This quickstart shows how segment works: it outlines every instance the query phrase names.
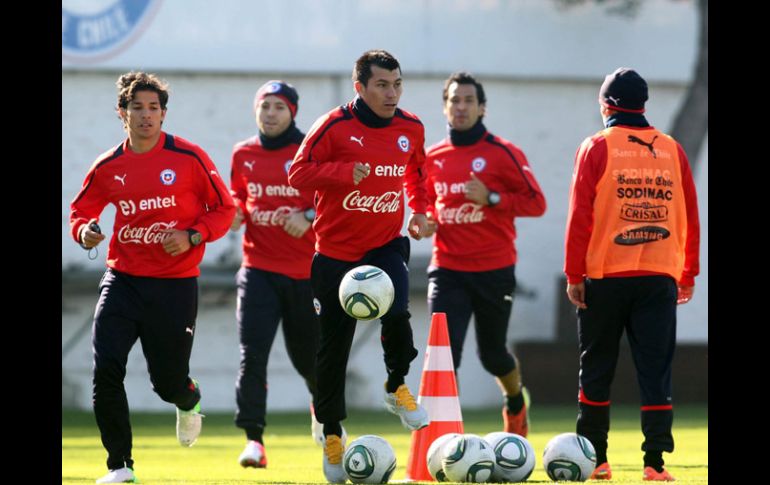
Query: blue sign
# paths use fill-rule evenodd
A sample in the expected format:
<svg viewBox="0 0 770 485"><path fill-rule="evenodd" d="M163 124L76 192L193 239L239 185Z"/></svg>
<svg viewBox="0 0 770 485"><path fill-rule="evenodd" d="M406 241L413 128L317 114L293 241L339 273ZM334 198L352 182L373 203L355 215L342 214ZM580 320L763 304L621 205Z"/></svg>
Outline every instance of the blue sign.
<svg viewBox="0 0 770 485"><path fill-rule="evenodd" d="M159 0L115 0L108 6L97 11L93 8L82 8L88 5L82 1L76 3L76 7L65 8L66 1L62 6L62 58L73 63L93 62L107 59L115 55L130 44L144 29L147 23L153 16L160 4ZM96 5L105 3L92 0L91 4Z"/></svg>

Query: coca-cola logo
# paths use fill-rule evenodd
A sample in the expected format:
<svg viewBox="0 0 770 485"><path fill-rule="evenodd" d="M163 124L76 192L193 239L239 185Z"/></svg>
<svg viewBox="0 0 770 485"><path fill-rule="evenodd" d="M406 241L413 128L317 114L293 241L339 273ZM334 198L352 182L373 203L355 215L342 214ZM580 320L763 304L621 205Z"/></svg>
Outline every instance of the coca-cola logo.
<svg viewBox="0 0 770 485"><path fill-rule="evenodd" d="M133 227L130 225L125 225L118 230L118 242L126 244L159 244L166 240L171 235L162 231L173 228L177 225L178 221L173 221L169 222L156 222L148 227Z"/></svg>
<svg viewBox="0 0 770 485"><path fill-rule="evenodd" d="M393 191L386 192L378 195L362 195L359 189L348 194L343 201L343 208L352 211L358 211L376 213L393 213L398 212L400 205L400 199L401 193Z"/></svg>
<svg viewBox="0 0 770 485"><path fill-rule="evenodd" d="M282 206L272 210L260 210L259 207L255 207L251 212L250 217L253 224L261 226L283 226L285 220L293 211L292 207Z"/></svg>
<svg viewBox="0 0 770 485"><path fill-rule="evenodd" d="M482 222L484 218L484 213L481 205L470 203L465 203L458 207L439 207L438 218L440 224L472 224Z"/></svg>

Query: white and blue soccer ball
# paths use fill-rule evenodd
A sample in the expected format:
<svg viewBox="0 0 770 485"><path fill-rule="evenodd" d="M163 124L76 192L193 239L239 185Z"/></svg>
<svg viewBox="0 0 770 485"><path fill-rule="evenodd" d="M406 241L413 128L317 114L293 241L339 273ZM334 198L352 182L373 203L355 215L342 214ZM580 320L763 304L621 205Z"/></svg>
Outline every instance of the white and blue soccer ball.
<svg viewBox="0 0 770 485"><path fill-rule="evenodd" d="M344 471L350 481L357 484L383 484L388 482L396 468L396 458L393 448L384 438L374 435L364 435L351 442L344 453L342 462Z"/></svg>
<svg viewBox="0 0 770 485"><path fill-rule="evenodd" d="M379 318L386 314L392 306L394 299L394 288L390 277L380 268L370 265L362 265L352 269L345 274L339 286L339 299L343 309L350 316L357 319L366 321Z"/></svg>
<svg viewBox="0 0 770 485"><path fill-rule="evenodd" d="M458 433L447 433L435 439L431 444L426 454L426 462L429 473L433 479L439 482L445 482L449 481L444 473L442 461L445 457L443 454L443 445L445 444L451 439L462 435Z"/></svg>
<svg viewBox="0 0 770 485"><path fill-rule="evenodd" d="M491 481L498 482L521 482L526 481L534 470L536 460L534 450L527 439L517 434L504 432L494 432L486 435L484 439L492 449L495 456L495 464Z"/></svg>
<svg viewBox="0 0 770 485"><path fill-rule="evenodd" d="M594 447L588 439L575 433L563 433L552 438L545 446L543 457L543 464L548 477L555 481L584 481L588 479L596 466L596 457Z"/></svg>
<svg viewBox="0 0 770 485"><path fill-rule="evenodd" d="M495 457L491 448L481 437L471 434L465 434L450 439L443 446L442 468L448 481L457 482L483 483L490 479L495 465Z"/></svg>

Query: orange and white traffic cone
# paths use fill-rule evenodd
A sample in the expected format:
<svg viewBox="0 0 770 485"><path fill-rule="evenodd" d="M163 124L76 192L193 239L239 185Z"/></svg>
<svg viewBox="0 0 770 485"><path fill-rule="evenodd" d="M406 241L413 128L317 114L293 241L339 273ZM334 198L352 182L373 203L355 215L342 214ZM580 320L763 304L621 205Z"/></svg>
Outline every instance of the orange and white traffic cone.
<svg viewBox="0 0 770 485"><path fill-rule="evenodd" d="M427 410L431 423L425 428L412 432L412 438L406 473L407 480L433 481L427 467L426 456L428 449L435 439L447 433L464 433L461 410L458 394L445 313L434 313L432 317L421 382L418 398L418 402Z"/></svg>

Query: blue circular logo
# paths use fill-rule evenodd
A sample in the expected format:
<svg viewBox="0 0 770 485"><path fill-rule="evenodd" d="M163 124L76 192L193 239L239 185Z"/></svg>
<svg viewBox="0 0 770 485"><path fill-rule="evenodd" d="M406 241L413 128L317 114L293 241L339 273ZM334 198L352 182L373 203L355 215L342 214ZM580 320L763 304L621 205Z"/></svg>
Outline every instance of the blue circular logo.
<svg viewBox="0 0 770 485"><path fill-rule="evenodd" d="M274 82L269 85L266 90L267 93L273 93L278 92L281 88L281 87L280 83Z"/></svg>
<svg viewBox="0 0 770 485"><path fill-rule="evenodd" d="M289 170L291 165L293 161L294 160L287 160L285 163L284 167L287 174L289 173Z"/></svg>
<svg viewBox="0 0 770 485"><path fill-rule="evenodd" d="M400 149L404 152L408 152L410 147L410 143L408 138L406 136L402 135L398 138L398 145Z"/></svg>
<svg viewBox="0 0 770 485"><path fill-rule="evenodd" d="M160 0L99 0L87 2L72 0L63 0L62 5L62 59L75 63L85 63L102 61L112 57L130 45L144 30L160 5Z"/></svg>
<svg viewBox="0 0 770 485"><path fill-rule="evenodd" d="M164 185L171 185L175 182L176 178L176 174L174 170L169 169L165 169L160 173L160 177L161 181Z"/></svg>
<svg viewBox="0 0 770 485"><path fill-rule="evenodd" d="M487 163L485 159L481 157L477 157L479 158L475 158L472 162L472 170L475 172L479 172L483 171Z"/></svg>

